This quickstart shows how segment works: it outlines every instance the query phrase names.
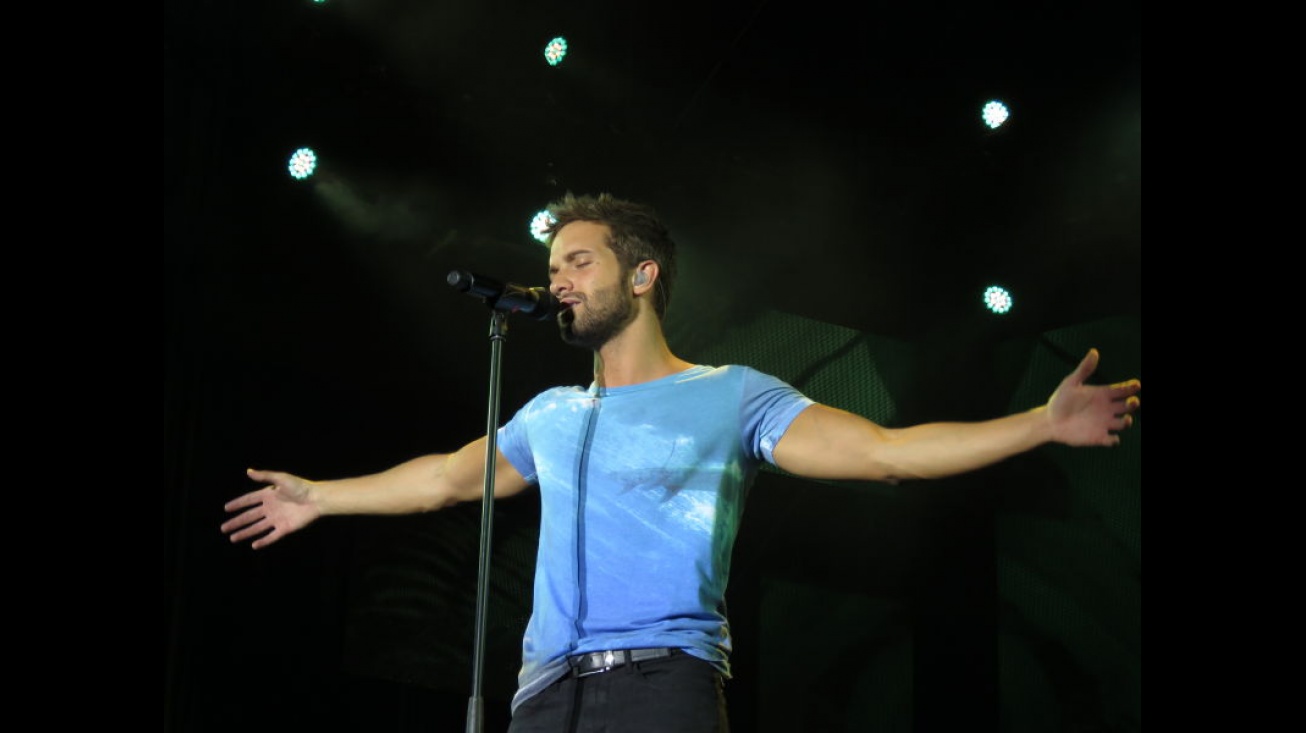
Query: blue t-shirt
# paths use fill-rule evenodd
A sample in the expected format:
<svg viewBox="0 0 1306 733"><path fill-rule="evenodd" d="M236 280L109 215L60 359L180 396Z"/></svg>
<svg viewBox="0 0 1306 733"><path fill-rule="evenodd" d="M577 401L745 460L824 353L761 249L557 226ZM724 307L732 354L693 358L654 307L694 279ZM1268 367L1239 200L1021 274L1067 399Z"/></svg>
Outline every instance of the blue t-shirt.
<svg viewBox="0 0 1306 733"><path fill-rule="evenodd" d="M595 650L673 646L708 661L728 677L731 643L724 601L732 550L749 487L762 461L773 463L772 451L794 418L813 401L779 379L745 366L699 366L655 381L614 388L557 387L535 396L498 430L498 448L527 481L540 485L542 514L534 584L534 606L523 640L523 661L512 709L567 672L567 656Z"/></svg>

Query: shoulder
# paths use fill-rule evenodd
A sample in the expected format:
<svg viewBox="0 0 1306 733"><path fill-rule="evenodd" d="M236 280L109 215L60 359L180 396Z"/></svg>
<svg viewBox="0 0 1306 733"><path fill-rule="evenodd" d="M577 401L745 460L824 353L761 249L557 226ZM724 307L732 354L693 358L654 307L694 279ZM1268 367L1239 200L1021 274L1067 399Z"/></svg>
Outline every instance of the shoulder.
<svg viewBox="0 0 1306 733"><path fill-rule="evenodd" d="M528 414L542 410L553 409L560 405L580 400L588 399L590 395L587 390L579 386L554 386L546 389L538 393L524 404L521 410Z"/></svg>
<svg viewBox="0 0 1306 733"><path fill-rule="evenodd" d="M747 384L764 388L779 387L793 388L788 382L781 378L769 373L750 366L736 364L727 366L731 373Z"/></svg>
<svg viewBox="0 0 1306 733"><path fill-rule="evenodd" d="M715 381L721 384L734 385L742 394L747 395L779 391L786 392L795 392L799 391L786 381L776 376L753 367L740 364L728 364L724 365L696 367L695 378Z"/></svg>
<svg viewBox="0 0 1306 733"><path fill-rule="evenodd" d="M731 378L735 379L764 378L775 378L750 366L739 364L727 364L715 366L698 364L683 373L686 378L695 378L706 377L724 379Z"/></svg>

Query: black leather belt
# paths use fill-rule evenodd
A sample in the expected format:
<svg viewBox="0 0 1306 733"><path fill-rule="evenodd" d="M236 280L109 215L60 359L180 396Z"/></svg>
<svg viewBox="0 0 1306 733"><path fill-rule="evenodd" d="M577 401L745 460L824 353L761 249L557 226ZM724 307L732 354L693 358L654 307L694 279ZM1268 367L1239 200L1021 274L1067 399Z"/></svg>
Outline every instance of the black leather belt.
<svg viewBox="0 0 1306 733"><path fill-rule="evenodd" d="M672 648L646 648L642 649L616 650L586 653L569 657L568 662L575 677L582 677L602 673L629 663L669 657L677 652Z"/></svg>

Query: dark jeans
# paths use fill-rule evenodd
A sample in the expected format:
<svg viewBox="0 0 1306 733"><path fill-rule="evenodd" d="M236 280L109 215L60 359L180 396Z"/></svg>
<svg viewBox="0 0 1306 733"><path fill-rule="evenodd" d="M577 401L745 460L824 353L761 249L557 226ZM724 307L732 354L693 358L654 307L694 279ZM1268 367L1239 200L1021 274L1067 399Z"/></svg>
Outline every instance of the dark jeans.
<svg viewBox="0 0 1306 733"><path fill-rule="evenodd" d="M601 673L578 678L569 674L522 704L513 716L508 733L729 733L723 678L710 664L692 655L678 653L670 657L632 663Z"/></svg>

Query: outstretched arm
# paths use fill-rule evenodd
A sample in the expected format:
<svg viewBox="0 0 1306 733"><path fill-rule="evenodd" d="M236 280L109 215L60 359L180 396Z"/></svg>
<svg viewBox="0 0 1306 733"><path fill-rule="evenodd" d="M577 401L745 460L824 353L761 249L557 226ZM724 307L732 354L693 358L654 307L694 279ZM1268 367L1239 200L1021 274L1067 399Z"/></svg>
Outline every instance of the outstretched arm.
<svg viewBox="0 0 1306 733"><path fill-rule="evenodd" d="M251 548L259 550L327 515L370 514L405 514L439 510L460 502L478 500L483 497L486 438L481 437L453 453L420 456L375 474L329 481L312 481L284 472L248 469L247 476L266 485L229 501L224 505L225 511L236 514L220 526L233 543L253 538ZM520 493L528 484L499 451L496 458L494 497L499 498Z"/></svg>
<svg viewBox="0 0 1306 733"><path fill-rule="evenodd" d="M1110 385L1089 385L1084 383L1098 365L1099 351L1091 349L1075 370L1064 378L1046 404L1028 411L980 422L934 422L903 428L887 428L847 411L818 404L808 408L796 418L773 451L777 466L793 474L813 478L887 481L940 478L976 470L1052 441L1072 446L1116 446L1120 440L1119 431L1129 428L1139 404L1140 380L1133 379Z"/></svg>

